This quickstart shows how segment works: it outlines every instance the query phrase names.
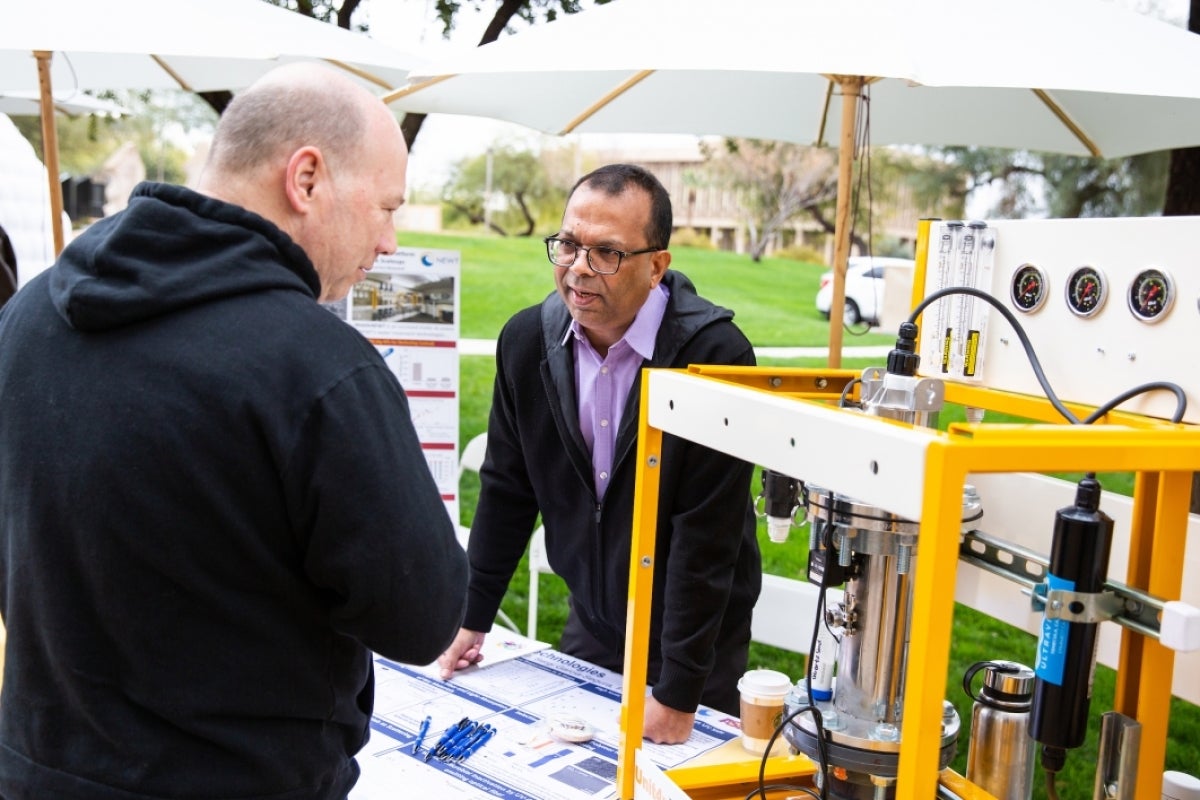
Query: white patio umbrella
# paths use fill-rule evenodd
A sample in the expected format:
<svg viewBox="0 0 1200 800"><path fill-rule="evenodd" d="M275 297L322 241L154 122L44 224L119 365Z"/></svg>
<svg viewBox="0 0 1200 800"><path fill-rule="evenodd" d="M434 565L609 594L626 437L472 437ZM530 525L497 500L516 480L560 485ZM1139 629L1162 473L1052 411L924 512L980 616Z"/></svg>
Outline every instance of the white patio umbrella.
<svg viewBox="0 0 1200 800"><path fill-rule="evenodd" d="M840 161L829 365L840 366L845 269L849 250L849 203L858 97L869 86L870 144L974 145L1113 157L1200 143L1200 37L1165 23L1094 0L738 0L616 0L414 71L409 86L384 97L396 108L414 112L465 114L509 120L549 133L593 132L714 134L815 144L838 143ZM832 97L841 94L841 113L830 108Z"/></svg>
<svg viewBox="0 0 1200 800"><path fill-rule="evenodd" d="M276 66L293 61L320 60L338 68L380 94L403 84L410 69L421 61L419 56L394 49L360 33L348 31L258 0L39 0L9 5L0 12L0 92L36 92L40 100L46 166L49 174L56 253L62 249L61 190L58 181L58 153L52 113L54 91L69 93L78 89L182 89L190 91L238 90Z"/></svg>
<svg viewBox="0 0 1200 800"><path fill-rule="evenodd" d="M56 112L72 116L94 114L117 116L126 115L128 111L115 103L80 93L72 93L71 96L53 96L51 103ZM0 113L12 116L38 116L41 112L41 98L37 92L0 92Z"/></svg>

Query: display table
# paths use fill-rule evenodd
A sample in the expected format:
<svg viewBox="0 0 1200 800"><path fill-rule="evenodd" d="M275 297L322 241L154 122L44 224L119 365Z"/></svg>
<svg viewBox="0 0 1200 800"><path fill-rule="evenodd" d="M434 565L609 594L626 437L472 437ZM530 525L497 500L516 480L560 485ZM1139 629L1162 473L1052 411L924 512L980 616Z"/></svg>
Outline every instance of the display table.
<svg viewBox="0 0 1200 800"><path fill-rule="evenodd" d="M483 666L461 671L449 681L440 680L435 667L408 667L378 657L375 662L376 696L370 739L357 757L363 773L349 800L393 800L397 797L477 798L496 797L535 800L577 800L615 797L622 683L620 675L557 652L519 636L490 634ZM645 753L664 770L701 759L725 746L740 751L738 720L702 707L691 738L685 744L668 746L644 742ZM495 726L496 734L467 759L458 762L422 758L446 730L464 718ZM568 743L551 735L551 722L560 715L584 721L595 731L591 742ZM432 720L419 756L413 753L421 723L427 716Z"/></svg>

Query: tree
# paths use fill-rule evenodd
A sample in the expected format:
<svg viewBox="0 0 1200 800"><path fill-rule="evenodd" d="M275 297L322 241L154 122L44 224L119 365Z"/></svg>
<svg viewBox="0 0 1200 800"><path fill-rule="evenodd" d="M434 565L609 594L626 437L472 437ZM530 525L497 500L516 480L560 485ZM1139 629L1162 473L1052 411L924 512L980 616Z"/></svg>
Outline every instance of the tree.
<svg viewBox="0 0 1200 800"><path fill-rule="evenodd" d="M453 31L460 12L468 7L477 13L486 13L487 8L494 8L493 15L478 44L495 42L516 18L535 25L540 19L551 23L561 14L577 13L585 4L580 0L437 0L435 7L436 16L442 25L444 39L448 38ZM363 0L343 0L339 4L328 0L264 0L309 17L336 24L341 28L368 31L365 25L352 26L351 21ZM406 114L401 127L410 151L425 120L425 114ZM232 93L225 91L197 93L219 116L232 99ZM604 5L612 0L590 0L594 5ZM375 0L375 2L393 2L396 0Z"/></svg>
<svg viewBox="0 0 1200 800"><path fill-rule="evenodd" d="M171 141L173 137L165 134L171 130L184 131L211 127L214 121L213 113L191 94L183 92L120 91L103 93L103 97L128 110L128 114L118 117L94 115L58 118L56 126L59 148L61 171L76 175L90 175L125 141L136 143L148 176L153 179L182 184L187 178L184 170L187 154ZM39 154L43 153L40 120L37 116L14 117L14 123Z"/></svg>
<svg viewBox="0 0 1200 800"><path fill-rule="evenodd" d="M720 186L737 192L750 236L750 255L757 262L776 235L801 215L807 215L829 235L835 232L834 207L837 189L837 154L833 150L772 141L726 138L720 147L702 144L712 179ZM872 216L910 201L919 209L937 209L939 214L960 213L965 201L965 179L959 166L887 148L875 148L860 160L858 177L853 188L851 242L863 254L877 249L880 243L872 230Z"/></svg>
<svg viewBox="0 0 1200 800"><path fill-rule="evenodd" d="M802 211L814 209L834 198L837 190L836 154L829 150L766 140L726 138L719 149L702 143L702 149L710 167L712 178L719 186L738 192L744 220L750 234L750 254L753 261L760 261L773 238Z"/></svg>
<svg viewBox="0 0 1200 800"><path fill-rule="evenodd" d="M1137 216L1157 213L1162 207L1166 183L1167 163L1166 153L1150 153L1115 159L1087 158L1036 152L967 147L949 147L934 150L940 157L957 166L970 177L968 192L991 186L998 191L997 199L987 216L1006 218L1045 216L1059 218Z"/></svg>
<svg viewBox="0 0 1200 800"><path fill-rule="evenodd" d="M488 153L463 159L453 169L442 200L454 212L475 225L484 224L499 235L531 236L537 228L539 220L559 211L565 202L566 188L550 184L548 172L537 154L505 145L491 147ZM491 197L487 194L490 183Z"/></svg>

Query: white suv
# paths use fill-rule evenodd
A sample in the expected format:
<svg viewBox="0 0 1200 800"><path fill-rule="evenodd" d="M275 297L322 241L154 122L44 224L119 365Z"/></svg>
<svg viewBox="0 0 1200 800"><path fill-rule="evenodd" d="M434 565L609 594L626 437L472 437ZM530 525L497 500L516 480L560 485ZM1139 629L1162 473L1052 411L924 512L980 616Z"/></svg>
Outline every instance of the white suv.
<svg viewBox="0 0 1200 800"><path fill-rule="evenodd" d="M856 256L849 258L845 284L845 301L842 324L851 325L864 322L875 326L879 323L884 305L885 287L892 287L890 291L902 291L906 300L910 296L913 277L914 260L901 258ZM833 271L827 271L821 276L820 287L815 300L816 309L829 320L833 288Z"/></svg>

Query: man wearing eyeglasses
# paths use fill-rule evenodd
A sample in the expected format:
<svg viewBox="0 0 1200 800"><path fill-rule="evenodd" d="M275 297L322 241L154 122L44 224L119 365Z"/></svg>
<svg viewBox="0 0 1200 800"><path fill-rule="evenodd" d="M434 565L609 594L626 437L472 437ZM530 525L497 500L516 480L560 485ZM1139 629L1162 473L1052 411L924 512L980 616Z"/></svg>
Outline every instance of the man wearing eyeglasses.
<svg viewBox="0 0 1200 800"><path fill-rule="evenodd" d="M582 177L571 191L559 233L545 240L558 292L509 319L498 339L497 370L480 495L470 539L471 582L464 628L439 660L444 678L479 660L479 649L541 513L549 562L571 590L569 613L559 646L561 651L616 671L623 669L641 369L708 363L754 365L752 345L733 323L733 313L700 297L685 275L669 270L672 211L668 193L653 175L640 167L616 163ZM681 743L689 737L698 703L738 715L737 681L746 669L752 609L760 589L761 569L750 490L752 465L676 437L664 436L658 512L655 575L648 678L654 687L645 707L645 737L660 743Z"/></svg>

